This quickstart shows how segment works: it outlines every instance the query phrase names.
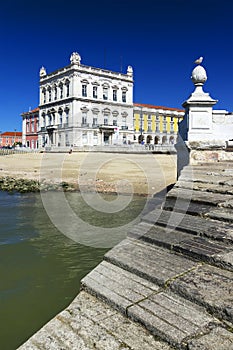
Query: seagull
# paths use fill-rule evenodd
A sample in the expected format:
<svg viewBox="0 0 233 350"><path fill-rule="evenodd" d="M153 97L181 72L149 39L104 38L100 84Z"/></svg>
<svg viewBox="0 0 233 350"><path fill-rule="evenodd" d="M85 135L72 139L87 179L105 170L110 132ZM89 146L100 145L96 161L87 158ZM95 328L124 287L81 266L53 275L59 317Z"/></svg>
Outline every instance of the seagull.
<svg viewBox="0 0 233 350"><path fill-rule="evenodd" d="M201 64L203 60L203 57L202 56L200 57L196 60L195 59L194 63L199 64Z"/></svg>

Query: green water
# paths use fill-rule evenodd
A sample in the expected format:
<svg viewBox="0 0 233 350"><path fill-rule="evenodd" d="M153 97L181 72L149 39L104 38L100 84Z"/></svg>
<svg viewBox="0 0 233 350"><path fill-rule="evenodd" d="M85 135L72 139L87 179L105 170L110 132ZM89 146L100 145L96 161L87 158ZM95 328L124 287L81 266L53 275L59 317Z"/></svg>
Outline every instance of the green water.
<svg viewBox="0 0 233 350"><path fill-rule="evenodd" d="M85 245L68 238L57 229L51 221L46 212L42 203L40 194L27 194L23 195L17 194L9 195L0 191L0 318L0 350L14 350L54 316L68 305L78 293L81 279L102 260L104 254L109 248L98 248ZM125 223L138 218L140 213L145 207L145 198L134 198L127 208L115 214L101 213L88 207L77 192L66 195L72 208L84 221L87 220L92 226L95 222L100 227L124 227ZM110 205L114 198L107 196ZM79 226L74 229L79 231Z"/></svg>

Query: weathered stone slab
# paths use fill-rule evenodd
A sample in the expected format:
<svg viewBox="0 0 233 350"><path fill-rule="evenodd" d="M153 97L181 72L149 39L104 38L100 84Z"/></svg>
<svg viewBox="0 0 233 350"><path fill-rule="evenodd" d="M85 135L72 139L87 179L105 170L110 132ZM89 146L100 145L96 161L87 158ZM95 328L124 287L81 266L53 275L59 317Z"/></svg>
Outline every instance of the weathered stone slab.
<svg viewBox="0 0 233 350"><path fill-rule="evenodd" d="M164 247L169 249L173 249L173 246L189 238L190 238L190 234L187 234L183 232L175 230L171 228L166 228L156 225L150 225L144 222L141 222L128 232L128 237L132 237L153 244Z"/></svg>
<svg viewBox="0 0 233 350"><path fill-rule="evenodd" d="M143 221L149 224L155 224L167 227L176 229L193 234L194 235L198 235L206 237L232 244L233 242L233 225L227 223L221 222L214 220L207 220L204 218L187 214L172 211L168 211L160 209L155 209L143 217ZM233 220L233 214L232 217Z"/></svg>
<svg viewBox="0 0 233 350"><path fill-rule="evenodd" d="M59 314L24 344L18 350L51 350L92 350L96 349L103 350L134 350L138 349L149 350L173 350L169 345L155 338L149 332L139 325L128 319L94 297L83 291L75 299L68 308Z"/></svg>
<svg viewBox="0 0 233 350"><path fill-rule="evenodd" d="M221 319L225 319L233 323L233 277L232 272L224 270L208 265L202 265L204 266L199 266L194 270L176 279L170 284L170 288L190 300L206 307L212 314Z"/></svg>
<svg viewBox="0 0 233 350"><path fill-rule="evenodd" d="M202 336L202 337L189 341L188 345L188 349L191 350L233 350L233 333L230 332L225 329L220 327L216 327L209 333Z"/></svg>
<svg viewBox="0 0 233 350"><path fill-rule="evenodd" d="M231 223L233 222L233 210L229 209L219 208L215 208L217 209L213 209L205 213L205 216L213 219L218 220L225 221Z"/></svg>
<svg viewBox="0 0 233 350"><path fill-rule="evenodd" d="M231 271L233 271L233 247L232 245L232 250L230 252L226 252L221 254L216 254L218 255L214 256L214 263L220 266Z"/></svg>
<svg viewBox="0 0 233 350"><path fill-rule="evenodd" d="M128 309L128 315L133 319L143 324L154 334L167 341L172 345L180 348L186 342L186 338L188 338L201 333L204 328L214 321L212 317L206 313L204 309L180 297L171 293L162 292L153 295Z"/></svg>
<svg viewBox="0 0 233 350"><path fill-rule="evenodd" d="M125 239L105 255L104 259L124 269L134 273L139 276L157 284L164 286L167 281L197 266L197 263L186 258L172 253L162 248L151 245L145 242L140 242L137 240Z"/></svg>
<svg viewBox="0 0 233 350"><path fill-rule="evenodd" d="M226 201L227 200L231 200L233 199L233 195L217 193L206 192L195 190L173 187L173 189L168 192L167 197L168 198L181 198L185 200L191 200L195 202L208 204L213 205L218 205L218 204Z"/></svg>
<svg viewBox="0 0 233 350"><path fill-rule="evenodd" d="M196 182L188 181L184 181L180 180L176 183L175 188L182 188L192 190L205 191L213 193L217 193L233 195L233 188L232 186L233 184L230 184L230 182L226 182L224 184L222 180L220 184L206 183L200 182L194 181Z"/></svg>
<svg viewBox="0 0 233 350"><path fill-rule="evenodd" d="M141 278L127 271L122 270L122 269L107 262L105 260L100 264L85 277L81 282L82 288L106 301L118 309L122 312L126 313L127 307L133 304L138 302L151 294L156 291L158 291L159 287L149 281L145 281Z"/></svg>
<svg viewBox="0 0 233 350"><path fill-rule="evenodd" d="M191 237L191 238L183 240L174 244L173 249L187 255L198 259L204 261L213 262L215 261L214 257L216 256L216 259L220 258L220 253L222 253L225 251L229 252L229 247L222 243L211 241L206 239L202 237Z"/></svg>
<svg viewBox="0 0 233 350"><path fill-rule="evenodd" d="M204 203L199 203L193 202L189 199L178 198L172 198L174 197L169 198L167 197L164 206L163 204L163 209L173 211L179 212L184 214L199 215L203 215L207 213L211 210L213 209L213 205Z"/></svg>

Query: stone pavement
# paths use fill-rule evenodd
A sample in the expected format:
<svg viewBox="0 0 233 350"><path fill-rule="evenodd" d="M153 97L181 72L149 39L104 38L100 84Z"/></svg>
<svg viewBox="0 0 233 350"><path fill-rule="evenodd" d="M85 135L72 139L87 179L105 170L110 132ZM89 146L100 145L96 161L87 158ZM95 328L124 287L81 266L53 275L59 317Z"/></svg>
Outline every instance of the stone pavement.
<svg viewBox="0 0 233 350"><path fill-rule="evenodd" d="M177 183L168 193L164 203L146 215L141 222L128 233L128 237L107 253L101 263L82 280L81 292L66 310L58 315L18 349L22 350L31 349L101 349L170 350L174 349L191 350L233 350L233 186L233 162L220 162L193 166L188 166L183 170Z"/></svg>

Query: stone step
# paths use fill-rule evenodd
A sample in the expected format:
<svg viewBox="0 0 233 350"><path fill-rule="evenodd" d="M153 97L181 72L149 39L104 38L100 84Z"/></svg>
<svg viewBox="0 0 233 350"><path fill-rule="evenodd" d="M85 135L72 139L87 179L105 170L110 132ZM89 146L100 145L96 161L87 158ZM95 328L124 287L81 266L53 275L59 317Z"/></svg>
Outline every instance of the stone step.
<svg viewBox="0 0 233 350"><path fill-rule="evenodd" d="M232 200L233 200L233 195L224 194L207 192L189 189L186 189L174 187L168 193L166 197L166 201L167 200L174 198L178 200L180 199L187 200L198 203L211 205L216 206L227 201Z"/></svg>
<svg viewBox="0 0 233 350"><path fill-rule="evenodd" d="M142 324L156 336L170 343L170 344L178 349L187 349L187 344L190 338L201 336L203 333L208 333L210 327L216 320L207 313L204 308L202 308L170 292L161 292L152 295L144 300L128 308L127 313L130 318Z"/></svg>
<svg viewBox="0 0 233 350"><path fill-rule="evenodd" d="M229 224L233 223L233 210L231 209L215 208L217 209L211 210L205 214L205 217L210 218L215 220L226 221L224 222L229 222Z"/></svg>
<svg viewBox="0 0 233 350"><path fill-rule="evenodd" d="M142 222L136 226L129 231L128 236L145 242L166 248L172 251L179 252L189 257L193 258L233 270L232 262L226 257L233 252L233 245L227 245L222 242L213 241L203 237L195 236L183 232L176 229L163 227L156 225L151 225L147 223Z"/></svg>
<svg viewBox="0 0 233 350"><path fill-rule="evenodd" d="M211 204L193 202L189 199L177 198L168 197L170 198L166 198L165 202L163 205L163 209L169 211L176 212L184 214L188 214L196 216L203 216L209 212L213 210L214 206Z"/></svg>
<svg viewBox="0 0 233 350"><path fill-rule="evenodd" d="M175 279L169 286L171 290L188 299L193 302L205 307L213 315L221 320L227 320L233 324L233 279L232 272L228 271L212 266L204 264L205 265L200 265L195 269Z"/></svg>
<svg viewBox="0 0 233 350"><path fill-rule="evenodd" d="M213 183L208 183L208 189L206 183L200 182L185 181L179 180L174 187L175 188L181 188L185 189L202 191L214 193L228 194L233 195L233 180L232 183L229 181L226 183L217 184Z"/></svg>
<svg viewBox="0 0 233 350"><path fill-rule="evenodd" d="M230 185L232 181L232 175L220 175L222 174L216 175L218 174L213 175L205 173L198 173L188 172L190 173L185 173L180 175L178 181L189 182L197 183L195 182L197 182L205 184L214 184L219 185L223 184L227 185L231 186Z"/></svg>
<svg viewBox="0 0 233 350"><path fill-rule="evenodd" d="M159 290L159 287L155 284L141 278L136 275L110 263L104 260L81 281L81 288L98 297L104 300L109 304L113 305L117 309L123 313L126 313L126 309L131 305L140 301L144 299L153 293Z"/></svg>
<svg viewBox="0 0 233 350"><path fill-rule="evenodd" d="M188 342L188 349L191 350L233 350L233 333L228 331L225 329L221 327L217 327L213 329L212 329L210 333L204 335L198 338L193 339Z"/></svg>
<svg viewBox="0 0 233 350"><path fill-rule="evenodd" d="M198 262L188 259L183 256L178 255L160 247L157 247L148 243L139 241L134 239L127 238L109 251L104 257L105 260L125 270L135 274L140 277L164 287L171 279L190 270L197 266Z"/></svg>
<svg viewBox="0 0 233 350"><path fill-rule="evenodd" d="M145 329L136 323L122 315L107 305L86 292L82 291L66 309L59 314L21 346L17 350L92 350L96 349L103 350L133 350L137 349L150 350L172 350L173 348L163 341L156 339Z"/></svg>
<svg viewBox="0 0 233 350"><path fill-rule="evenodd" d="M209 324L215 321L205 310L205 309L194 304L173 293L160 290L159 287L152 283L145 286L142 279L135 278L133 275L107 262L103 262L98 266L82 280L82 289L103 300L135 321L145 326L151 333L174 346L179 347L189 338L202 332L204 327L208 328Z"/></svg>
<svg viewBox="0 0 233 350"><path fill-rule="evenodd" d="M229 223L220 222L216 220L210 220L200 217L187 214L184 214L172 211L168 211L160 209L156 209L143 216L143 222L153 225L154 224L169 228L177 229L194 235L198 235L209 238L214 240L221 241L227 244L233 244L233 225ZM221 211L219 211L219 215L221 218ZM210 211L207 215L211 215ZM233 219L233 212L232 214L232 221Z"/></svg>

